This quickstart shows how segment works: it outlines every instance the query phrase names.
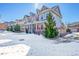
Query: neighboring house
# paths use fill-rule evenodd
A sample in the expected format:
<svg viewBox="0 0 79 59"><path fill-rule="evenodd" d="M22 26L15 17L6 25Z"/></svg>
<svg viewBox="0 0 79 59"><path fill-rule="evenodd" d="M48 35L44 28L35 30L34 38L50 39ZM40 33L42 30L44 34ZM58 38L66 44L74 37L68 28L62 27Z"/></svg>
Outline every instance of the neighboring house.
<svg viewBox="0 0 79 59"><path fill-rule="evenodd" d="M73 32L79 32L79 22L73 22L75 23L68 24L68 28Z"/></svg>
<svg viewBox="0 0 79 59"><path fill-rule="evenodd" d="M7 27L8 29L8 27L11 28L11 26L14 27L15 23L14 21L9 21L11 22L4 22L4 23ZM14 29L13 28L13 30L14 30Z"/></svg>
<svg viewBox="0 0 79 59"><path fill-rule="evenodd" d="M36 22L36 14L35 14L31 12L30 11L30 16L26 15L24 15L23 19L18 19L15 21L17 25L18 24L19 24L21 28L22 29L20 30L25 32L27 29L29 33L32 33L32 28L34 27L30 27L31 25L31 23L32 25L35 20Z"/></svg>
<svg viewBox="0 0 79 59"><path fill-rule="evenodd" d="M9 27L14 25L16 23L13 21L9 21L11 22L4 22L5 25Z"/></svg>
<svg viewBox="0 0 79 59"><path fill-rule="evenodd" d="M3 31L7 29L7 27L4 23L0 23L0 31Z"/></svg>
<svg viewBox="0 0 79 59"><path fill-rule="evenodd" d="M15 24L16 24L20 25L20 29L22 32L25 31L25 20L21 19L16 19Z"/></svg>

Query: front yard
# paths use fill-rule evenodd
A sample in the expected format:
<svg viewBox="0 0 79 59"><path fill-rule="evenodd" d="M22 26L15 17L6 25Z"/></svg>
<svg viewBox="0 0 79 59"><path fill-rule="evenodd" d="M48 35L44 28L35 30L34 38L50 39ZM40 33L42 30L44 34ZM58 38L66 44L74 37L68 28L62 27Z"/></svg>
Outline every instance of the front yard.
<svg viewBox="0 0 79 59"><path fill-rule="evenodd" d="M56 55L61 56L66 56L64 55L69 56L73 56L77 55L75 56L79 55L79 43L76 41L64 42L60 42L59 39L65 39L63 38L56 38L52 40L47 39L41 35L30 34L20 33L5 32L1 33L0 34L0 40L3 40L4 40L4 42L2 41L2 43L0 43L0 55L20 55L35 56L58 56ZM5 42L6 39L7 42ZM19 49L18 47L19 45ZM7 50L8 48L8 52ZM10 41L7 41L8 40Z"/></svg>

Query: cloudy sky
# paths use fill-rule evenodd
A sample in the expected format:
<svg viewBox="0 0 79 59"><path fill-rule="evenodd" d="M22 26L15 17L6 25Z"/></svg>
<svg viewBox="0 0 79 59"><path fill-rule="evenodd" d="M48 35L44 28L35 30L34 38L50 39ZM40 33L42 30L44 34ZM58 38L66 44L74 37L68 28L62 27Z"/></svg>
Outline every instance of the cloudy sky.
<svg viewBox="0 0 79 59"><path fill-rule="evenodd" d="M16 3L18 4L8 3L9 4L5 3L1 3L0 6L0 22L9 21L10 21L18 19L23 18L24 15L29 15L29 13L30 11L36 13L36 9L38 8L39 9L44 5L48 7L52 7L58 5L59 5L62 16L63 16L62 21L65 23L70 23L79 21L79 4L75 3L77 4L67 4L69 3L65 4L67 3L63 4L59 3L61 4L50 3L46 4L48 3L42 3L44 4L40 3L42 4L37 3L33 4L35 3L24 3L26 4L22 3L24 4L18 3L20 4Z"/></svg>

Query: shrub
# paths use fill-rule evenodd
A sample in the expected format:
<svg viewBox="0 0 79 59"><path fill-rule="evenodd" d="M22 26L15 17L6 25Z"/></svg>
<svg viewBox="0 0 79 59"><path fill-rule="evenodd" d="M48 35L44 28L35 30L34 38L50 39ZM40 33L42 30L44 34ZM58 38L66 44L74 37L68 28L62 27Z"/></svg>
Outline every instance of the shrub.
<svg viewBox="0 0 79 59"><path fill-rule="evenodd" d="M10 29L10 31L13 31L13 26L11 26Z"/></svg>
<svg viewBox="0 0 79 59"><path fill-rule="evenodd" d="M66 31L67 33L71 33L71 29L68 28Z"/></svg>
<svg viewBox="0 0 79 59"><path fill-rule="evenodd" d="M13 31L13 26L10 26L9 28L8 26L6 30L9 31Z"/></svg>
<svg viewBox="0 0 79 59"><path fill-rule="evenodd" d="M6 30L9 31L10 31L10 28L8 26Z"/></svg>
<svg viewBox="0 0 79 59"><path fill-rule="evenodd" d="M14 27L14 31L16 32L20 32L20 25L16 24Z"/></svg>

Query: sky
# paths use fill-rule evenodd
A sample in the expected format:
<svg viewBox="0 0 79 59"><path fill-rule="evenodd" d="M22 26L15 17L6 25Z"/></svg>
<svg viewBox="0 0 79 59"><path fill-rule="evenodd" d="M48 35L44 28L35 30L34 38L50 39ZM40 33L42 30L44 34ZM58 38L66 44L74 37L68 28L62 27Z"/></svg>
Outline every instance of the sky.
<svg viewBox="0 0 79 59"><path fill-rule="evenodd" d="M29 15L29 12L33 12L36 13L36 9L38 8L39 9L44 5L51 8L52 7L58 5L59 5L60 9L60 11L62 15L63 19L62 17L62 21L66 24L74 22L78 22L79 20L79 4L75 3L68 3L70 4L66 3L39 3L41 4L37 3L15 3L17 4L13 3L0 3L0 22L11 21L13 21L17 19L21 19L25 16L23 15Z"/></svg>

